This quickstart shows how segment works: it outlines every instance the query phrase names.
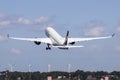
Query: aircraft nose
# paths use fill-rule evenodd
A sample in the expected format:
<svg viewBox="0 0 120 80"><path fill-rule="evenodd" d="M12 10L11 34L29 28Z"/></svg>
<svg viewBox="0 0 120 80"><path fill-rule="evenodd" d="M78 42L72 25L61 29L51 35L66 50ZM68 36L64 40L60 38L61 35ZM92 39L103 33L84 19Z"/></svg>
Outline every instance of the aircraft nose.
<svg viewBox="0 0 120 80"><path fill-rule="evenodd" d="M46 30L48 30L53 29L51 27L47 27Z"/></svg>
<svg viewBox="0 0 120 80"><path fill-rule="evenodd" d="M47 32L51 31L53 29L50 27L48 27L44 30Z"/></svg>
<svg viewBox="0 0 120 80"><path fill-rule="evenodd" d="M48 32L49 31L49 27L48 26L45 30L45 32Z"/></svg>
<svg viewBox="0 0 120 80"><path fill-rule="evenodd" d="M51 27L47 27L45 30L45 34L49 37L49 33L51 29Z"/></svg>

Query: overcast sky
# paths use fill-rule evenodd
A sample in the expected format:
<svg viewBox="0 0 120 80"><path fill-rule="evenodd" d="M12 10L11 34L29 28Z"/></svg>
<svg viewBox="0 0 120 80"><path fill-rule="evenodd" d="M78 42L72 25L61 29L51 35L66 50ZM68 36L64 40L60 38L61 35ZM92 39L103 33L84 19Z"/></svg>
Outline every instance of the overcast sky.
<svg viewBox="0 0 120 80"><path fill-rule="evenodd" d="M120 71L120 61L119 63L120 55L120 4L120 0L0 0L0 70L4 70L9 69L10 71L10 66L12 63L13 67L13 71L28 71L28 65L31 64L31 70L33 71L37 71L46 72L48 64L52 65L51 66L51 70L54 71L59 70L63 71L67 71L67 65L71 63L71 71L74 71L78 69L88 71L95 71L100 70L109 71L113 71L115 70ZM7 39L5 35L10 34L10 36L19 37L46 37L45 33L44 32L45 28L49 26L50 26L52 27L64 37L66 35L66 31L69 29L70 33L69 37L92 37L107 36L112 34L115 33L116 35L114 38L102 40L98 40L78 43L75 45L83 45L86 47L82 48L78 48L66 50L61 50L53 47L51 51L46 51L46 44L36 45L32 42L13 40Z"/></svg>

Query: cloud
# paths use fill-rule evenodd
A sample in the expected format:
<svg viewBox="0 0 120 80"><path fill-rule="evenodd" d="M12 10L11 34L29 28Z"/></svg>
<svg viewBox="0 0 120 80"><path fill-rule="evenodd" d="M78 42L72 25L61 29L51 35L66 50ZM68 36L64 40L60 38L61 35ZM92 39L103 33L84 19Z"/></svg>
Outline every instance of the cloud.
<svg viewBox="0 0 120 80"><path fill-rule="evenodd" d="M0 28L4 28L8 27L13 23L11 22L16 21L14 17L12 16L6 15L4 14L0 14Z"/></svg>
<svg viewBox="0 0 120 80"><path fill-rule="evenodd" d="M19 18L18 18L17 22L21 24L26 24L27 25L31 24L31 21L28 19L21 17Z"/></svg>
<svg viewBox="0 0 120 80"><path fill-rule="evenodd" d="M103 48L102 45L93 45L95 44L88 46L88 50L94 50L92 51L96 50L99 50Z"/></svg>
<svg viewBox="0 0 120 80"><path fill-rule="evenodd" d="M98 20L92 20L83 25L83 27L84 35L89 36L101 36L105 30L105 25L102 21Z"/></svg>
<svg viewBox="0 0 120 80"><path fill-rule="evenodd" d="M35 28L42 28L42 26L46 26L50 24L53 24L51 23L53 19L52 18L54 17L45 16L41 16L37 18L33 19L26 18L22 16L16 15L18 16L10 15L0 14L0 28L4 28L8 27L6 28L10 27L9 28L18 26L21 25L19 26L23 25L24 27L28 27L28 26L32 28L32 29Z"/></svg>
<svg viewBox="0 0 120 80"><path fill-rule="evenodd" d="M120 27L119 28L118 26L117 31L120 32Z"/></svg>
<svg viewBox="0 0 120 80"><path fill-rule="evenodd" d="M51 18L44 16L42 16L36 19L35 20L36 23L44 23L49 21L50 19Z"/></svg>
<svg viewBox="0 0 120 80"><path fill-rule="evenodd" d="M116 46L115 49L115 51L119 51L120 53L120 46Z"/></svg>
<svg viewBox="0 0 120 80"><path fill-rule="evenodd" d="M85 35L90 36L102 36L100 35L104 32L104 28L102 27L101 27L97 26L99 27L94 27L90 29L85 32Z"/></svg>
<svg viewBox="0 0 120 80"><path fill-rule="evenodd" d="M0 36L0 41L2 41L6 40L6 37L1 35Z"/></svg>
<svg viewBox="0 0 120 80"><path fill-rule="evenodd" d="M11 22L9 21L0 21L0 26L6 26L10 25Z"/></svg>
<svg viewBox="0 0 120 80"><path fill-rule="evenodd" d="M32 25L37 24L41 24L46 23L50 21L50 17L44 16L42 16L36 19L33 19L33 20L21 17L19 17L17 21L19 24Z"/></svg>
<svg viewBox="0 0 120 80"><path fill-rule="evenodd" d="M4 14L0 14L0 18L4 17L5 15Z"/></svg>
<svg viewBox="0 0 120 80"><path fill-rule="evenodd" d="M21 53L21 51L15 48L12 48L11 51L12 53L17 54L17 55Z"/></svg>

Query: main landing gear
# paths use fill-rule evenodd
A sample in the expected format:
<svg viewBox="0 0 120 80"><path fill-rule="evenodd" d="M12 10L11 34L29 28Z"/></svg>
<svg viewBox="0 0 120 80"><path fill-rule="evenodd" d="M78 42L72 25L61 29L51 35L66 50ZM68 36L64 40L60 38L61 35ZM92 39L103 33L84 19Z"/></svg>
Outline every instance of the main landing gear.
<svg viewBox="0 0 120 80"><path fill-rule="evenodd" d="M51 50L50 44L47 44L48 47L46 47L46 50Z"/></svg>

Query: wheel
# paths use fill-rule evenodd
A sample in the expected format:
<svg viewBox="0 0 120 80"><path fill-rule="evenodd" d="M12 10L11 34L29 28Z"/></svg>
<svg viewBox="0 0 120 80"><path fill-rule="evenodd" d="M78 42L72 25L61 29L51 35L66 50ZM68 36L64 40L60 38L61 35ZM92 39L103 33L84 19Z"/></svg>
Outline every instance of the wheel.
<svg viewBox="0 0 120 80"><path fill-rule="evenodd" d="M51 50L50 46L49 49L50 50Z"/></svg>
<svg viewBox="0 0 120 80"><path fill-rule="evenodd" d="M46 50L48 50L48 47L46 47Z"/></svg>
<svg viewBox="0 0 120 80"><path fill-rule="evenodd" d="M46 47L46 50L51 50L51 48L50 47Z"/></svg>

